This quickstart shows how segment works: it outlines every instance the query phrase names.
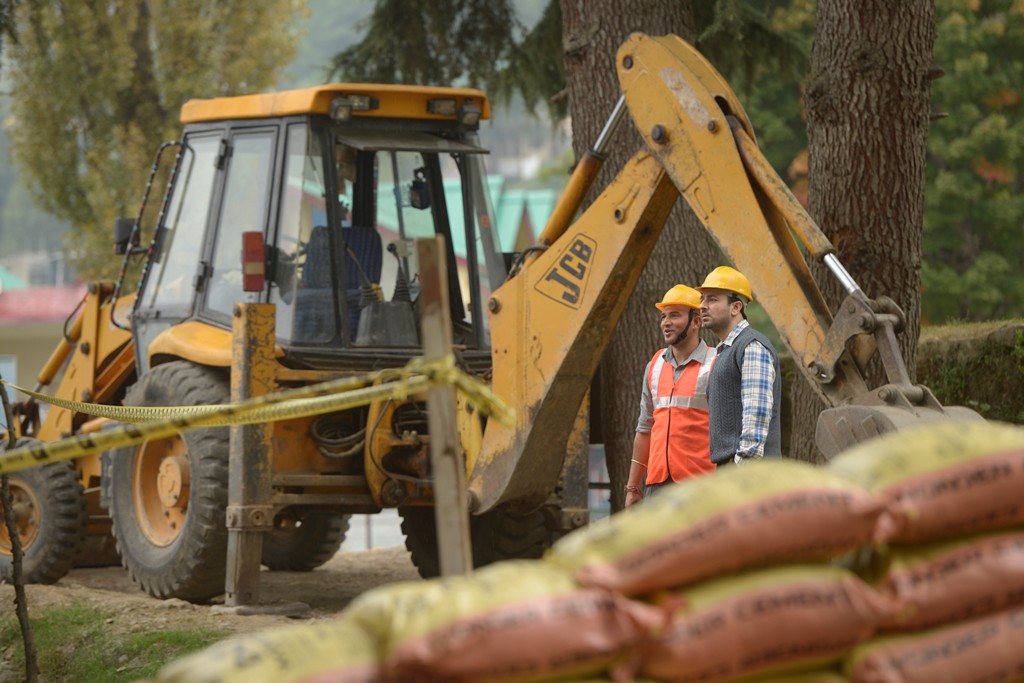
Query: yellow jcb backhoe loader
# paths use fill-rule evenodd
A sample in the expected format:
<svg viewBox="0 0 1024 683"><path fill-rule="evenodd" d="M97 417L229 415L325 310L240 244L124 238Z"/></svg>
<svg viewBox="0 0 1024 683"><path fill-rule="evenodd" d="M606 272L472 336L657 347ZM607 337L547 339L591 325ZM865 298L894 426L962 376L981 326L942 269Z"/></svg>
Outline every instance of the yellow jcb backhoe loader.
<svg viewBox="0 0 1024 683"><path fill-rule="evenodd" d="M45 387L65 367L57 395L128 405L194 405L227 401L229 368L238 367L231 348L231 311L236 301L276 303L276 343L272 367L250 369L270 377L273 390L382 367L398 367L419 353L416 265L409 239L436 234L446 236L453 335L462 368L491 381L492 389L518 412L515 424L508 428L462 404L456 414L466 461L474 562L536 555L557 536L586 522L586 461L576 416L601 355L677 198L682 194L733 263L746 274L805 377L831 406L818 426L818 444L826 456L872 435L925 419L979 418L963 408L942 408L927 388L911 384L894 339L903 317L891 300L869 300L834 257L832 247L760 155L749 119L726 83L708 62L682 40L635 34L616 57L623 97L592 152L583 158L536 246L513 258L497 246L475 130L489 109L483 93L465 90L339 85L269 95L190 102L183 109L184 133L170 186L148 247L139 246L137 220L120 223L118 242L126 252L144 255L144 275L134 298L116 298L114 286L97 284L71 333L39 379ZM438 571L424 402L415 398L272 425L273 526L266 528L261 562L272 569L311 569L334 553L352 513L398 507L412 558L426 576ZM75 466L91 511L97 494L110 517L121 558L136 582L153 596L205 600L223 591L225 568L228 428L205 429L80 461ZM578 219L573 220L601 162L603 148L627 110L647 143ZM85 416L52 409L40 427L29 403L20 407L20 434L45 439L99 426ZM792 233L840 278L850 294L834 318L813 280ZM266 284L251 293L243 287L242 232L260 231L266 245ZM72 532L50 532L46 505L34 507L40 532L28 542L30 558L61 554L48 541L71 541ZM879 351L890 382L869 389L862 368ZM22 479L23 497L46 501L49 493ZM69 568L71 561L36 560L38 566Z"/></svg>
<svg viewBox="0 0 1024 683"><path fill-rule="evenodd" d="M266 378L272 392L403 365L423 354L419 326L419 273L414 239L445 236L452 337L460 368L484 379L491 373L488 318L483 308L490 293L505 280L511 255L500 252L478 136L479 122L490 114L485 94L470 89L339 84L274 94L190 101L182 108L183 138L160 149L178 152L151 239L140 239L143 216L117 221L114 244L125 257L121 283L96 283L37 382L62 399L134 406L227 404L232 371ZM12 481L29 581L54 582L82 559L83 540L114 537L121 561L141 588L155 596L203 601L224 592L228 526L239 522L228 512L229 427L192 430L177 436L13 474ZM412 558L425 576L439 573L425 396L272 424L270 513L263 527L262 564L273 570L311 570L331 558L346 534L350 515L398 507ZM585 443L564 485L552 484L531 508L505 506L471 519L473 560L477 565L511 557L537 556L558 536L588 520ZM231 342L235 302L276 304L270 360L243 367ZM46 441L103 427L106 421L52 406L42 420L38 404L17 404L17 434ZM484 420L468 402L459 401L460 438L470 466L478 452ZM255 251L266 281L247 282L252 270L242 255L253 232L263 237ZM139 291L122 296L123 274L141 262ZM9 541L1 536L0 572L10 571ZM84 561L97 562L87 548Z"/></svg>

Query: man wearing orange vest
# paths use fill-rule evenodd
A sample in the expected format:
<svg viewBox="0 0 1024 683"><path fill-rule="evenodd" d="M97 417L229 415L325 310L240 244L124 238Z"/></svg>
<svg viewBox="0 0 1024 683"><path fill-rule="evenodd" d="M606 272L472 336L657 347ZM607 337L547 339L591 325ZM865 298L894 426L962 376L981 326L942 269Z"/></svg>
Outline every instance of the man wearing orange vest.
<svg viewBox="0 0 1024 683"><path fill-rule="evenodd" d="M656 306L661 312L661 333L670 346L657 352L646 367L642 391L640 417L637 426L624 504L629 507L664 485L689 477L714 471L715 467L709 459L709 430L706 385L715 354L700 338L700 294L695 289L682 285L675 285Z"/></svg>

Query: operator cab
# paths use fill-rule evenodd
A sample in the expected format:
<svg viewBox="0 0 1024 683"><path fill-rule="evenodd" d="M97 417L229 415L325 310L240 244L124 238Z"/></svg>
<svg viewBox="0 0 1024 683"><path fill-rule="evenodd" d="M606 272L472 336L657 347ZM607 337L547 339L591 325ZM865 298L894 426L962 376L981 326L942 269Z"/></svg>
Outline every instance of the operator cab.
<svg viewBox="0 0 1024 683"><path fill-rule="evenodd" d="M419 278L414 239L441 235L445 237L453 338L469 355L489 358L489 335L483 302L506 278L505 261L496 235L477 127L490 110L484 93L469 89L355 85L331 85L284 93L188 102L183 109L184 134L165 206L161 212L132 319L141 370L150 366L144 352L156 338L187 320L230 330L235 302L268 302L276 305L276 336L289 365L329 367L333 357L349 366L361 354L370 367L386 356L406 359L421 352L418 319ZM243 233L258 232L263 236L265 285L259 292L243 288Z"/></svg>

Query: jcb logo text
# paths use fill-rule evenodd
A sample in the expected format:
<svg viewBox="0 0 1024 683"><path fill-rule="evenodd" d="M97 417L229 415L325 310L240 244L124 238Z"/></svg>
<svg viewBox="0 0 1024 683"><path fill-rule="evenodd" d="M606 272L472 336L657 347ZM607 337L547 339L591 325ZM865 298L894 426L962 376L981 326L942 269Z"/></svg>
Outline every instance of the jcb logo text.
<svg viewBox="0 0 1024 683"><path fill-rule="evenodd" d="M596 248L596 242L588 237L581 235L575 238L561 253L553 265L549 267L536 286L537 290L551 299L575 309L579 307L589 276L590 267Z"/></svg>

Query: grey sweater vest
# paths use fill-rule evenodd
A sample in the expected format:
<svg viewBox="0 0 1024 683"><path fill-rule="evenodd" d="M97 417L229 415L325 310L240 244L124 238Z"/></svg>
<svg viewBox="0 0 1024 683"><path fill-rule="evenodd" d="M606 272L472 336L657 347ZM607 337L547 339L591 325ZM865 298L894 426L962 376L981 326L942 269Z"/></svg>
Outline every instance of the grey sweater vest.
<svg viewBox="0 0 1024 683"><path fill-rule="evenodd" d="M777 351L766 337L748 326L737 337L731 346L721 347L711 372L708 387L710 442L710 458L716 464L732 460L738 449L742 423L741 376L743 357L746 346L755 340L764 345L771 355L775 371L772 412L764 452L765 456L781 456L780 406L781 402L781 375Z"/></svg>

